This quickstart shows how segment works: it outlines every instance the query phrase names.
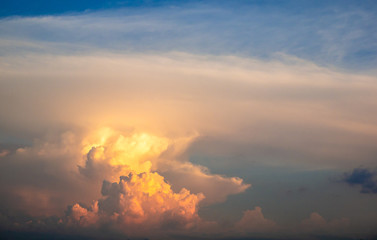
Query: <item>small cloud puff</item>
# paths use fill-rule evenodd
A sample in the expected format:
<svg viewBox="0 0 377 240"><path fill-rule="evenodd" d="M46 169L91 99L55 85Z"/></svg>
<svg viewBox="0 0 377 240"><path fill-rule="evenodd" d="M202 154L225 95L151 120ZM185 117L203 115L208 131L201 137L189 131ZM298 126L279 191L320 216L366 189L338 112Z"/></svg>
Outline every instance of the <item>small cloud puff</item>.
<svg viewBox="0 0 377 240"><path fill-rule="evenodd" d="M75 204L71 207L68 208L67 214L68 216L67 221L68 225L75 224L77 224L81 226L89 226L95 224L98 220L99 219L98 214L98 201L95 201L91 207L87 209L87 208L80 206L80 204Z"/></svg>
<svg viewBox="0 0 377 240"><path fill-rule="evenodd" d="M319 213L315 212L314 212L312 213L311 213L309 218L302 221L300 225L300 231L307 233L341 233L346 231L349 226L350 222L349 219L345 218L338 219L334 219L330 221L325 220Z"/></svg>
<svg viewBox="0 0 377 240"><path fill-rule="evenodd" d="M10 152L9 150L3 149L4 150L0 150L0 158L7 156Z"/></svg>
<svg viewBox="0 0 377 240"><path fill-rule="evenodd" d="M258 233L269 232L273 231L277 229L277 226L275 222L264 217L261 207L255 207L254 210L249 210L245 211L243 216L241 220L235 224L235 229L240 232L251 233Z"/></svg>

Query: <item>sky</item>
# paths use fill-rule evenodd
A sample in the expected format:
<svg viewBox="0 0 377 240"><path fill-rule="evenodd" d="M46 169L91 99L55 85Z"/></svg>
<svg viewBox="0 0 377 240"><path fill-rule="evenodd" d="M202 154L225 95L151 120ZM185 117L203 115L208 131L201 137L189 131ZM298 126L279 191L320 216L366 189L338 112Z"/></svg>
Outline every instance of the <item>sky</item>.
<svg viewBox="0 0 377 240"><path fill-rule="evenodd" d="M377 5L375 1L252 1L10 1L1 2L0 20L0 239L194 239L202 240L311 239L377 239L377 98Z"/></svg>

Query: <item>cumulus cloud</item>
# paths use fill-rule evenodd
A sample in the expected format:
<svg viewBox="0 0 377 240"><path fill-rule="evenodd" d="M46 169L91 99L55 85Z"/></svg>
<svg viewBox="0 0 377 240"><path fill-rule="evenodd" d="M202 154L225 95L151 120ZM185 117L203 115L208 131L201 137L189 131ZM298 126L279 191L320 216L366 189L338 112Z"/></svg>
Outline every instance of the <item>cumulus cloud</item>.
<svg viewBox="0 0 377 240"><path fill-rule="evenodd" d="M245 211L243 216L242 219L235 224L235 229L238 231L246 233L264 233L268 232L270 233L276 230L277 230L277 224L273 221L265 218L262 212L262 211L261 207L255 207L253 210L249 210Z"/></svg>
<svg viewBox="0 0 377 240"><path fill-rule="evenodd" d="M81 146L80 139L81 132L64 131L61 133L54 133L43 138L35 138L30 145L19 147L13 151L9 151L7 155L1 158L0 164L1 172L1 180L0 190L2 194L0 211L5 212L16 212L21 211L27 214L35 216L47 216L60 213L64 210L63 206L68 204L78 198L86 202L97 195L92 191L93 183L80 178L77 172L77 165L82 157L80 149ZM86 190L84 194L82 191L84 185Z"/></svg>
<svg viewBox="0 0 377 240"><path fill-rule="evenodd" d="M206 197L203 203L209 204L217 202L221 202L225 201L228 195L233 194L238 194L243 192L251 186L251 184L244 183L242 179L237 177L231 177L231 178L217 174L211 174L208 168L199 165L195 165L189 162L183 162L185 163L177 162L169 162L164 165L164 170L162 171L167 178L172 181L174 187L179 188L186 186L194 192L198 193L200 192L204 193ZM191 181L187 181L188 178Z"/></svg>
<svg viewBox="0 0 377 240"><path fill-rule="evenodd" d="M155 235L162 232L170 232L179 230L186 231L201 227L199 224L207 224L200 219L197 212L199 202L204 198L204 194L193 194L188 190L183 188L180 192L175 193L161 175L155 172L144 172L146 173L134 174L130 173L129 175L120 177L120 181L111 183L107 181L103 182L101 193L104 197L97 201L89 208L83 207L78 204L73 205L69 210L66 219L69 224L77 224L83 226L110 224L116 226L128 235L137 236L148 236L151 234Z"/></svg>
<svg viewBox="0 0 377 240"><path fill-rule="evenodd" d="M363 193L369 193L373 194L377 193L377 172L364 168L356 168L350 173L345 173L343 181L346 183L352 186L361 186L361 188L360 192Z"/></svg>
<svg viewBox="0 0 377 240"><path fill-rule="evenodd" d="M97 139L93 139L93 142L90 142L90 138L85 140L83 151L86 155L85 166L78 166L81 173L89 177L94 177L99 174L101 179L116 180L121 175L128 175L131 171L136 173L149 172L152 167L152 161L154 161L171 145L171 141L165 138L161 138L144 133L135 133L130 136L124 136L108 128L100 129L96 135L100 134Z"/></svg>
<svg viewBox="0 0 377 240"><path fill-rule="evenodd" d="M244 192L251 185L243 183L243 180L237 177L231 177L221 176L217 174L211 174L207 168L199 165L195 165L185 159L179 159L180 155L193 139L196 135L175 139L170 139L162 137L158 137L145 133L133 133L129 137L110 129L106 128L98 131L102 134L96 139L89 137L92 142L88 139L84 140L85 144L84 151L87 151L85 164L79 168L80 173L90 178L105 179L110 181L114 181L120 176L126 176L130 173L135 173L137 174L146 172L157 171L166 176L175 189L187 188L196 193L203 193L206 197L204 202L209 203L225 201L230 194L236 194Z"/></svg>
<svg viewBox="0 0 377 240"><path fill-rule="evenodd" d="M9 185L2 184L2 192L6 197L2 198L2 202L5 206L24 211L32 217L60 216L62 206L70 203L66 216L59 222L64 227L76 229L80 227L85 228L99 228L110 225L118 226L115 230L127 235L140 236L147 236L174 231L187 232L198 232L209 231L215 228L217 224L203 220L198 216L199 203L203 201L207 194L217 201L224 201L228 195L240 193L250 186L243 183L241 179L215 175L205 172L204 167L193 165L185 159L178 159L179 155L184 153L194 136L175 139L131 131L122 133L109 128L102 128L97 131L82 133L65 132L54 140L54 136L36 140L31 146L19 148L13 153L5 155L1 166L13 169L13 174L4 174L2 178L10 181ZM161 172L174 171L181 166L189 165L192 169L197 169L196 173L190 177L196 184L202 182L204 186L196 193L191 193L189 189L194 186L188 183L175 192L171 186L176 180L175 189L180 185L179 178L188 177L188 174L176 178L170 178L168 183L158 171L163 168ZM18 173L28 164L40 170L28 172L23 176ZM53 173L53 177L43 171L42 166ZM100 181L102 185L101 194L98 194L100 187ZM113 181L121 176L119 182ZM207 177L212 184L207 183ZM219 189L213 190L214 185Z"/></svg>
<svg viewBox="0 0 377 240"><path fill-rule="evenodd" d="M98 203L96 200L90 208L86 208L77 203L73 205L74 206L68 208L67 214L67 218L66 220L68 225L75 224L86 227L97 223L99 217L98 216Z"/></svg>
<svg viewBox="0 0 377 240"><path fill-rule="evenodd" d="M303 220L300 226L300 231L307 233L323 234L325 233L338 234L342 234L346 233L349 229L348 228L350 225L350 220L346 218L336 219L334 219L330 221L325 220L321 215L316 212L312 212L314 213L311 213L309 218Z"/></svg>

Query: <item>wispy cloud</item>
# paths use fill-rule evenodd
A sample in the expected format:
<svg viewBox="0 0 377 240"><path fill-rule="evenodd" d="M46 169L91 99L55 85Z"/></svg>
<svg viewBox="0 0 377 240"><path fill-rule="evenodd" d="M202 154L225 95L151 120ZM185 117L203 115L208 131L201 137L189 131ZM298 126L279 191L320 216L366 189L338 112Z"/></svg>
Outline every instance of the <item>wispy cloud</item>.
<svg viewBox="0 0 377 240"><path fill-rule="evenodd" d="M1 54L13 54L20 51L57 52L72 53L104 50L117 52L178 51L207 54L270 58L274 53L281 52L315 62L321 65L327 65L357 69L373 69L376 64L376 27L373 23L377 21L372 9L361 5L352 5L352 9L346 5L329 5L322 8L306 8L306 4L276 7L270 5L260 6L256 4L242 2L224 3L226 2L208 3L191 2L183 5L178 4L162 7L129 8L78 13L57 16L13 17L0 19Z"/></svg>

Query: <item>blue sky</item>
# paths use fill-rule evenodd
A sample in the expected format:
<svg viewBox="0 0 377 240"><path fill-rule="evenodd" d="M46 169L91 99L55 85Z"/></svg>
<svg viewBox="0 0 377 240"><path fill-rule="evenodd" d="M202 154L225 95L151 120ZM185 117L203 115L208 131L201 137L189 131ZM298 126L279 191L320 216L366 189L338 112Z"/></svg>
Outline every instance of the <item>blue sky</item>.
<svg viewBox="0 0 377 240"><path fill-rule="evenodd" d="M21 1L8 1L2 11L2 16L10 21L15 16L33 17L40 16L67 16L67 21L77 19L79 25L73 26L34 23L30 22L25 26L13 27L9 24L11 29L2 28L2 36L6 38L21 37L51 43L72 44L70 51L85 51L85 47L92 47L117 51L179 51L226 55L250 56L261 58L271 58L277 53L283 53L309 60L321 65L340 67L344 69L365 70L373 70L376 64L376 28L374 23L376 19L376 4L372 1L299 1L236 1L231 3L226 1L190 1L183 3L179 1L109 1L79 1L68 1L63 4L59 1L41 1L32 5ZM98 18L98 21L110 24L105 26L92 26L90 18ZM136 20L140 27L129 28ZM20 30L19 28L25 27L28 29ZM75 31L80 31L78 35Z"/></svg>
<svg viewBox="0 0 377 240"><path fill-rule="evenodd" d="M377 78L377 5L375 1L260 1L3 1L0 13L0 137L0 225L1 235L34 232L66 233L96 239L111 234L117 237L164 239L196 238L201 239L253 239L257 238L274 239L294 238L299 239L372 239L376 238L377 182ZM133 189L131 183L151 179L163 186L171 186L172 191L159 196L164 202L138 199L144 215L134 211L122 187L127 186L133 197L140 195L140 188ZM179 196L189 196L191 204L183 205L175 200ZM107 190L106 182L112 182L113 189ZM177 205L188 207L179 212ZM190 196L180 191L188 188Z"/></svg>

